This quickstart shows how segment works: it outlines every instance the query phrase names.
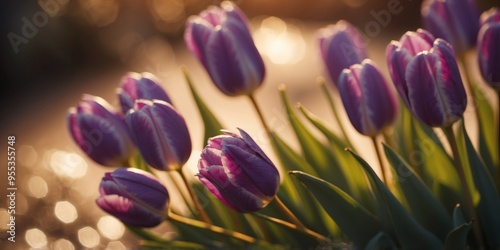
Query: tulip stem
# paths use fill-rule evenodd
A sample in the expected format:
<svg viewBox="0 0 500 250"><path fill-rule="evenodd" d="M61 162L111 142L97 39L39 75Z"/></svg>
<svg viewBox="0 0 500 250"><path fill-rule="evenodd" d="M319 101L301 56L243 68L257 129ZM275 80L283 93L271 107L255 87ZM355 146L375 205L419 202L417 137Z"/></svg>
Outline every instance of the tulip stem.
<svg viewBox="0 0 500 250"><path fill-rule="evenodd" d="M184 202L189 210L191 214L196 215L196 213L192 207L192 206L189 205L189 201L188 198L183 190L179 184L178 179L177 181L174 175L174 172L170 171L166 177L170 178L170 180L174 185L178 191Z"/></svg>
<svg viewBox="0 0 500 250"><path fill-rule="evenodd" d="M185 176L182 171L182 168L179 168L178 171L192 199L196 210L201 219L206 223L210 224L212 223L209 217L201 205L193 189Z"/></svg>
<svg viewBox="0 0 500 250"><path fill-rule="evenodd" d="M277 195L276 195L274 199L279 208L288 218L294 222L297 227L302 229L306 229L306 228L300 221L288 208L279 198Z"/></svg>
<svg viewBox="0 0 500 250"><path fill-rule="evenodd" d="M372 136L374 137L371 137L372 142L375 149L376 154L379 162L380 168L382 175L382 179L385 184L388 185L385 168L384 165L380 150L379 145L378 147L376 136Z"/></svg>
<svg viewBox="0 0 500 250"><path fill-rule="evenodd" d="M466 208L473 222L473 232L475 236L478 246L479 244L479 249L483 249L483 238L481 233L480 224L479 220L473 205L472 198L467 182L463 165L457 144L456 138L453 131L451 124L450 126L441 128L446 136L452 150L454 161L455 159L455 166L459 176L462 188L465 201Z"/></svg>
<svg viewBox="0 0 500 250"><path fill-rule="evenodd" d="M315 238L322 242L325 246L328 242L328 238L316 232L304 227L300 227L296 225L286 221L276 218L272 217L256 212L251 214L261 218L283 226L306 234Z"/></svg>
<svg viewBox="0 0 500 250"><path fill-rule="evenodd" d="M271 132L270 128L268 127L263 115L263 114L260 108L253 95L254 94L249 94L248 96L258 115L261 122L263 126L266 131L267 134L269 135Z"/></svg>
<svg viewBox="0 0 500 250"><path fill-rule="evenodd" d="M348 144L347 147L354 147L351 145L353 145L350 141L346 131L345 131L344 127L341 122L339 115L336 108L332 97L327 88L324 78L319 78L318 81L323 92L326 97L329 104L333 113L335 119L338 124L339 127L344 138L346 143Z"/></svg>
<svg viewBox="0 0 500 250"><path fill-rule="evenodd" d="M198 228L206 229L216 233L226 235L231 237L242 241L247 243L254 244L262 241L247 235L227 229L217 226L201 221L196 220L178 215L173 213L169 210L167 213L167 218L173 221L180 223Z"/></svg>

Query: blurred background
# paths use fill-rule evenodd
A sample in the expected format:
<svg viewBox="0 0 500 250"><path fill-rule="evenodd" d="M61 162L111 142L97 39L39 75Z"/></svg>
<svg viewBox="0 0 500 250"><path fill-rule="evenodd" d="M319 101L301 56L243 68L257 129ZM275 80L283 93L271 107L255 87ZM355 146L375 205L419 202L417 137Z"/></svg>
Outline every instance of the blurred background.
<svg viewBox="0 0 500 250"><path fill-rule="evenodd" d="M128 71L151 72L157 76L188 123L194 147L193 157L188 164L192 168L203 146L201 122L186 84L179 69L179 65L187 65L196 87L209 106L229 129L241 127L257 138L257 142L270 152L268 142L254 112L247 99L227 97L218 92L197 60L187 51L183 42L183 30L186 19L211 5L218 5L221 1L191 0L41 0L37 1L4 1L2 8L2 50L0 142L0 167L6 168L7 136L12 135L16 137L16 244L6 241L9 219L6 207L6 169L0 169L0 249L82 249L86 248L107 249L129 249L137 246L137 238L127 233L122 224L98 209L94 202L98 195L97 187L104 172L113 170L95 164L73 143L66 126L66 113L69 107L77 105L83 93L101 96L114 105L118 103L115 91L123 75ZM413 0L238 0L235 1L249 18L257 47L263 55L268 72L263 86L256 95L271 126L293 145L295 138L287 135L290 131L279 101L277 88L278 84L286 84L291 101L303 103L307 108L331 124L333 120L316 82L318 76L326 76L320 59L316 41L316 30L343 18L352 23L366 36L369 55L387 73L384 56L385 47L390 40L397 39L407 30L414 30L420 27L420 1ZM383 21L377 19L377 13L388 10L388 4L400 4L402 11ZM352 127L342 110L343 122L358 145L366 142ZM479 1L480 11L490 8L494 1ZM167 224L155 229L170 238ZM373 153L370 147L363 154L370 158Z"/></svg>

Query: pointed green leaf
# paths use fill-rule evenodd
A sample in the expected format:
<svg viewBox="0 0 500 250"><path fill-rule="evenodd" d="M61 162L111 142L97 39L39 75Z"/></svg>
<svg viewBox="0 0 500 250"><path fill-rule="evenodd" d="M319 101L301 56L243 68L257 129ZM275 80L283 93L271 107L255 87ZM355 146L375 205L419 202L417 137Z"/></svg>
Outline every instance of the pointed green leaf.
<svg viewBox="0 0 500 250"><path fill-rule="evenodd" d="M342 172L346 179L350 189L345 191L352 196L365 207L371 211L372 211L373 195L370 190L368 182L366 180L366 176L363 170L356 166L358 163L346 154L344 149L347 145L344 141L339 138L316 116L310 112L303 106L299 104L299 109L309 122L315 126L327 139L329 141L331 152L335 159L335 163ZM315 175L313 172L309 174Z"/></svg>
<svg viewBox="0 0 500 250"><path fill-rule="evenodd" d="M445 250L453 250L458 249L456 250L466 249L467 243L467 236L471 228L472 223L467 223L463 215L462 210L460 204L457 204L453 212L453 220L454 228L447 236L445 243Z"/></svg>
<svg viewBox="0 0 500 250"><path fill-rule="evenodd" d="M382 181L378 177L372 168L368 164L367 162L358 155L352 151L348 150L361 165L366 172L378 198L377 200L385 206L389 218L392 224L394 234L396 235L403 248L414 249L442 249L442 243L436 236L425 229L419 224L415 220L405 209L392 193L388 189Z"/></svg>
<svg viewBox="0 0 500 250"><path fill-rule="evenodd" d="M492 178L487 169L483 161L475 150L466 131L464 126L461 126L465 141L469 166L475 186L480 195L479 202L477 205L477 212L479 220L487 239L489 247L493 249L500 248L500 197Z"/></svg>
<svg viewBox="0 0 500 250"><path fill-rule="evenodd" d="M346 178L338 166L332 156L330 150L325 147L320 141L311 134L297 116L292 107L286 94L284 86L280 86L280 90L282 101L286 111L288 119L300 144L305 159L316 171L321 176L325 179L332 182L343 190L349 193L350 191L347 183Z"/></svg>
<svg viewBox="0 0 500 250"><path fill-rule="evenodd" d="M432 193L425 185L420 178L414 171L399 155L386 145L384 144L385 155L391 164L394 182L398 184L406 197L406 201L411 212L415 217L416 220L428 230L434 233L440 238L444 240L448 233L452 228L452 220L446 210L432 194Z"/></svg>
<svg viewBox="0 0 500 250"><path fill-rule="evenodd" d="M345 192L336 186L323 180L300 171L291 171L290 174L298 178L323 207L330 216L338 225L354 244L362 248L379 232L382 231L382 226L375 216L363 207Z"/></svg>
<svg viewBox="0 0 500 250"><path fill-rule="evenodd" d="M337 236L338 234L338 228L324 212L322 207L318 205L316 201L305 192L308 192L299 186L299 183L295 182L287 176L285 176L279 192L279 194L285 204L302 220L307 224L312 225L319 226L318 231L328 230L330 234ZM269 136L271 140L274 151L284 169L288 171L291 170L299 170L310 173L316 174L315 170L301 157L282 140L278 135L270 131ZM322 223L317 223L318 217L318 213L322 219L323 217Z"/></svg>
<svg viewBox="0 0 500 250"><path fill-rule="evenodd" d="M205 145L209 138L213 137L220 134L221 129L223 129L223 126L211 111L206 105L205 103L198 94L194 87L191 79L185 67L183 67L182 70L191 92L199 111L204 124L205 131L204 133L204 137L202 145Z"/></svg>

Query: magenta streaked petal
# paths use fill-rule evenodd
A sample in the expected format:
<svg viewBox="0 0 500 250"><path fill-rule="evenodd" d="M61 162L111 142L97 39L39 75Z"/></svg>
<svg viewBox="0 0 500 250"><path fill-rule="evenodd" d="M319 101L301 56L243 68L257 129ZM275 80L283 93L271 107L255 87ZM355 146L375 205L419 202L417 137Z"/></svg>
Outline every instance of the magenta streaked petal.
<svg viewBox="0 0 500 250"><path fill-rule="evenodd" d="M363 59L367 58L365 48L360 35L352 25L345 21L341 20L334 25L329 25L328 27L324 28L319 31L318 38L321 54L321 55L328 70L330 77L335 84L343 69L349 68L353 64L361 63Z"/></svg>
<svg viewBox="0 0 500 250"><path fill-rule="evenodd" d="M266 206L273 198L277 193L280 183L279 173L276 168L254 141L245 131L239 130L243 137L234 133L227 131L223 131L224 135L209 139L209 142L217 139L216 147L212 147L209 143L202 152L198 165L199 172L198 176L201 182L219 199L230 207L240 212L251 212L256 211Z"/></svg>
<svg viewBox="0 0 500 250"><path fill-rule="evenodd" d="M162 222L164 218L158 213L156 213L131 201L126 198L115 195L111 195L107 196L102 196L97 199L96 202L99 207L110 214L111 214L119 219L123 222L130 225L140 227L152 227L156 226Z"/></svg>
<svg viewBox="0 0 500 250"><path fill-rule="evenodd" d="M142 156L147 163L153 167L161 170L165 170L167 169L162 146L159 138L156 131L156 128L150 114L149 108L145 108L138 110L134 111L127 114L127 123L131 132L132 137Z"/></svg>
<svg viewBox="0 0 500 250"><path fill-rule="evenodd" d="M173 106L166 102L158 100L151 101L137 100L135 106L136 110L132 110L127 115L127 123L135 142L141 153L145 161L153 167L162 170L174 170L179 168L184 165L191 153L192 148L190 136L185 121L181 115L175 110Z"/></svg>
<svg viewBox="0 0 500 250"><path fill-rule="evenodd" d="M492 87L498 90L500 89L500 50L499 46L500 42L500 19L495 23L491 21L485 24L481 29L478 36L478 58L481 74L484 80Z"/></svg>
<svg viewBox="0 0 500 250"><path fill-rule="evenodd" d="M70 132L74 140L85 153L93 160L102 165L111 166L117 166L128 160L133 151L133 146L125 123L123 119L106 101L101 98L88 95L84 95L82 100L76 108L70 109L67 119Z"/></svg>
<svg viewBox="0 0 500 250"><path fill-rule="evenodd" d="M210 36L206 44L205 54L206 58L207 69L211 77L218 88L227 95L234 96L250 93L259 87L263 80L265 70L263 62L247 30L241 28L241 24L235 23L229 20L222 25L220 29L216 29Z"/></svg>
<svg viewBox="0 0 500 250"><path fill-rule="evenodd" d="M230 2L223 2L220 8L213 6L202 12L196 17L192 17L187 21L184 39L189 50L196 56L206 69L212 80L219 89L225 94L231 96L245 95L251 93L262 84L265 74L265 67L262 59L251 37L247 19L237 6Z"/></svg>
<svg viewBox="0 0 500 250"><path fill-rule="evenodd" d="M160 85L158 79L152 74L147 72L140 74L132 72L129 72L122 80L120 87L118 90L118 95L122 111L125 115L130 109L134 108L135 101L139 99L150 100L154 100L155 99L164 101L172 104L172 103L168 95Z"/></svg>
<svg viewBox="0 0 500 250"><path fill-rule="evenodd" d="M406 73L409 90L409 98L412 111L421 121L430 126L439 126L443 124L445 115L444 99L440 98L440 93L436 87L437 81L438 81L435 70L436 68L441 67L438 55L424 52L415 57L408 65Z"/></svg>
<svg viewBox="0 0 500 250"><path fill-rule="evenodd" d="M489 23L491 24L500 23L500 11L498 8L494 7L482 13L480 17L480 27L482 27L486 24Z"/></svg>
<svg viewBox="0 0 500 250"><path fill-rule="evenodd" d="M237 211L244 213L249 212L253 212L258 210L262 207L265 200L255 194L248 191L243 187L235 186L228 178L228 176L222 166L212 166L202 173L199 173L208 180L209 180L212 185L215 186L218 191L218 194L224 199L221 200Z"/></svg>
<svg viewBox="0 0 500 250"><path fill-rule="evenodd" d="M424 26L437 38L441 38L451 43L456 51L461 53L466 51L470 47L474 46L479 26L479 13L474 0L426 0L422 5L422 13Z"/></svg>
<svg viewBox="0 0 500 250"><path fill-rule="evenodd" d="M104 190L104 194L116 194L133 200L138 198L142 204L143 203L157 210L161 210L165 208L169 196L165 187L151 174L142 170L134 169L120 168L110 174L112 180L106 180L103 178L100 188ZM160 199L157 197L163 197Z"/></svg>

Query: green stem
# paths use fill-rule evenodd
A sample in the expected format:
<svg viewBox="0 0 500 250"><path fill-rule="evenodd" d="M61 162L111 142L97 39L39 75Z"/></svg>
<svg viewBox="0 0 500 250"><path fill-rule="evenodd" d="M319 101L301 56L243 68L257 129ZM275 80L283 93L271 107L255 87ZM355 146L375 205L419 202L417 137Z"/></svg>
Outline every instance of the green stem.
<svg viewBox="0 0 500 250"><path fill-rule="evenodd" d="M471 195L470 190L468 186L464 169L454 133L451 124L450 126L441 128L446 136L452 150L453 156L455 163L456 169L459 176L462 188L465 201L466 208L473 222L473 232L480 249L484 248L483 247L483 238L481 232L479 219L474 208Z"/></svg>
<svg viewBox="0 0 500 250"><path fill-rule="evenodd" d="M302 229L306 229L306 227L300 221L286 206L279 198L278 196L274 196L276 197L274 199L279 208L289 219L293 221L296 226Z"/></svg>
<svg viewBox="0 0 500 250"><path fill-rule="evenodd" d="M329 104L333 113L335 119L338 124L339 127L344 138L348 145L347 146L352 148L352 144L343 126L331 95L329 92L325 82L323 78L318 78L318 81L323 92L326 97Z"/></svg>
<svg viewBox="0 0 500 250"><path fill-rule="evenodd" d="M210 219L201 205L196 195L195 194L193 189L185 176L182 171L182 168L180 168L179 167L178 172L182 178L183 181L192 199L196 209L197 213L204 222L210 224L212 223Z"/></svg>
<svg viewBox="0 0 500 250"><path fill-rule="evenodd" d="M176 222L195 227L209 230L213 232L225 235L242 241L247 243L254 244L262 241L250 236L237 232L230 230L217 226L204 222L192 219L175 214L168 210L167 215L168 219Z"/></svg>
<svg viewBox="0 0 500 250"><path fill-rule="evenodd" d="M388 185L385 168L384 165L380 150L377 143L376 136L372 136L374 137L371 137L372 142L376 152L377 158L379 162L380 168L382 175L382 179L385 184Z"/></svg>
<svg viewBox="0 0 500 250"><path fill-rule="evenodd" d="M184 202L188 208L191 214L196 215L196 213L193 209L189 204L188 200L189 200L186 196L178 182L173 174L174 173L173 171L169 171L167 177L171 179L171 183L173 183L175 187L178 191L182 198Z"/></svg>
<svg viewBox="0 0 500 250"><path fill-rule="evenodd" d="M253 94L249 94L248 96L257 113L262 124L268 135L272 132L271 131L266 122L264 118L263 114L256 101Z"/></svg>
<svg viewBox="0 0 500 250"><path fill-rule="evenodd" d="M325 246L328 242L328 238L316 232L304 227L300 227L295 224L276 218L272 217L259 213L255 212L257 213L251 213L254 215L261 218L272 222L297 231L304 233L317 239L323 243Z"/></svg>

